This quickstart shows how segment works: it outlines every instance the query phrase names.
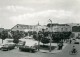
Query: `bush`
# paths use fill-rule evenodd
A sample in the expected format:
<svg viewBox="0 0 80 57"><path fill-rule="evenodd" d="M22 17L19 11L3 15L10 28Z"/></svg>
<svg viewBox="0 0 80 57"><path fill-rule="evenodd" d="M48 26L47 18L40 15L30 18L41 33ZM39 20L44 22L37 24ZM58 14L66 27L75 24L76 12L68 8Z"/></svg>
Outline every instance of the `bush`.
<svg viewBox="0 0 80 57"><path fill-rule="evenodd" d="M43 44L43 45L49 43L50 40L47 38L42 38L41 41Z"/></svg>
<svg viewBox="0 0 80 57"><path fill-rule="evenodd" d="M19 39L15 39L14 38L13 43L17 43L15 44L19 43Z"/></svg>

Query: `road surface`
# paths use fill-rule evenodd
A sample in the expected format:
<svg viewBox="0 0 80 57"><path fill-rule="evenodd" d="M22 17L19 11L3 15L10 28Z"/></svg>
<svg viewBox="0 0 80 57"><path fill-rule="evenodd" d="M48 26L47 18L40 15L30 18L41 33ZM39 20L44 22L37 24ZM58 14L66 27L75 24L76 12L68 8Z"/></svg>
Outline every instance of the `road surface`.
<svg viewBox="0 0 80 57"><path fill-rule="evenodd" d="M70 44L68 45L62 50L63 51L55 54L44 53L38 52L34 53L24 52L19 51L19 49L16 49L8 51L1 51L0 49L0 57L80 57L80 44L78 45L79 44L75 44L75 45L78 51L78 54L76 55L70 55L69 52L72 48L72 47L74 44Z"/></svg>

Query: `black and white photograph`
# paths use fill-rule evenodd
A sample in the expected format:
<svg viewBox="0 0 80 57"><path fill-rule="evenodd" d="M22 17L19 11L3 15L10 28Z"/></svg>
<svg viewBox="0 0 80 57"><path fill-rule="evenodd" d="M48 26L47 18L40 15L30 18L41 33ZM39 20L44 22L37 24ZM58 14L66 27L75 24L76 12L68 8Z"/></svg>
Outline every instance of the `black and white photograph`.
<svg viewBox="0 0 80 57"><path fill-rule="evenodd" d="M80 57L80 0L0 0L0 57Z"/></svg>

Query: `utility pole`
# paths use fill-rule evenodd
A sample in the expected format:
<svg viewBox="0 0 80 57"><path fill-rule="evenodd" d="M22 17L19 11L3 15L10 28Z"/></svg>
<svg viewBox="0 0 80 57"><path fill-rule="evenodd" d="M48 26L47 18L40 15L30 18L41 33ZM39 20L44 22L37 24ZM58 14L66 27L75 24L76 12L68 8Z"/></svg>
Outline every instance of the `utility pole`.
<svg viewBox="0 0 80 57"><path fill-rule="evenodd" d="M51 23L50 27L51 29L50 40L50 48L49 52L51 52L51 46L52 38L51 40L52 36L52 20L50 18L49 20Z"/></svg>
<svg viewBox="0 0 80 57"><path fill-rule="evenodd" d="M38 52L39 50L40 45L39 36L39 21L37 26L38 30L37 28L37 33L38 45Z"/></svg>

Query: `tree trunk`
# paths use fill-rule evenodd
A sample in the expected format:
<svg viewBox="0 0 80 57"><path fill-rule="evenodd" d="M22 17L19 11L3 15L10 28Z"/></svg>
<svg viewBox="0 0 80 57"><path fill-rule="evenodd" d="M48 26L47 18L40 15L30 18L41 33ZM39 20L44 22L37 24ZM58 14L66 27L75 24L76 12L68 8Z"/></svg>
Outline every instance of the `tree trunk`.
<svg viewBox="0 0 80 57"><path fill-rule="evenodd" d="M40 48L40 41L38 41L38 52Z"/></svg>
<svg viewBox="0 0 80 57"><path fill-rule="evenodd" d="M2 40L2 45L3 43L3 38Z"/></svg>

